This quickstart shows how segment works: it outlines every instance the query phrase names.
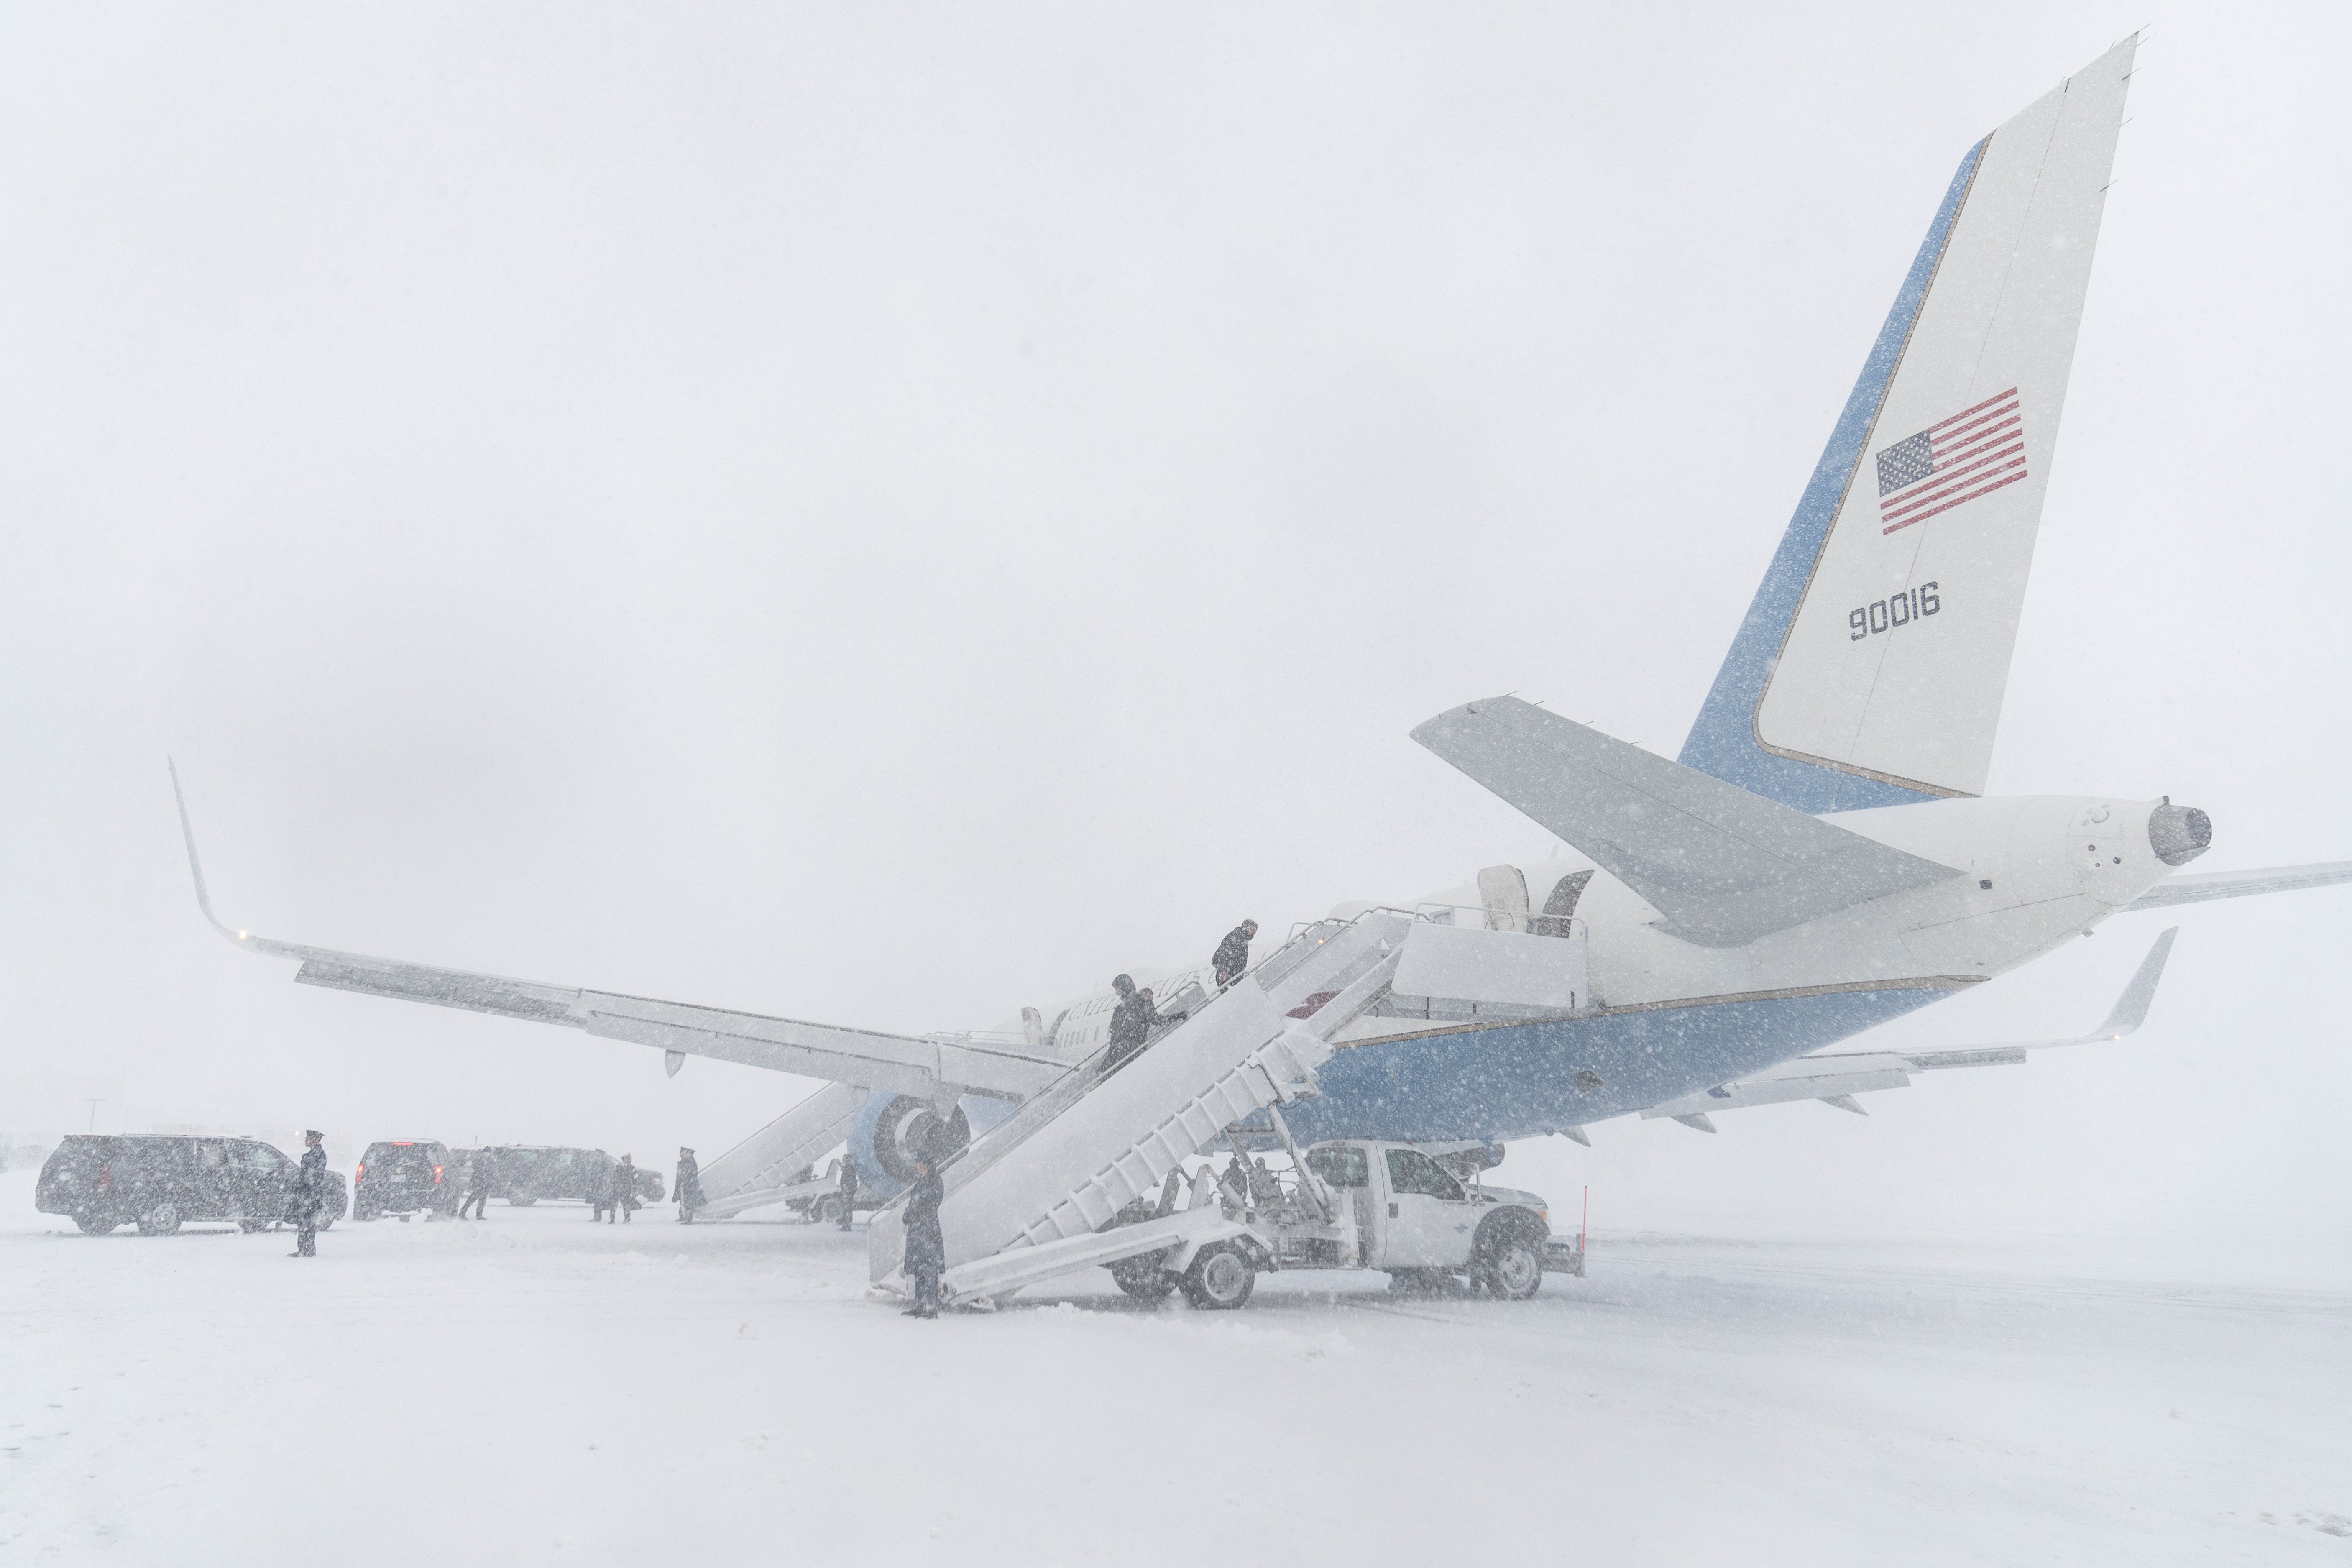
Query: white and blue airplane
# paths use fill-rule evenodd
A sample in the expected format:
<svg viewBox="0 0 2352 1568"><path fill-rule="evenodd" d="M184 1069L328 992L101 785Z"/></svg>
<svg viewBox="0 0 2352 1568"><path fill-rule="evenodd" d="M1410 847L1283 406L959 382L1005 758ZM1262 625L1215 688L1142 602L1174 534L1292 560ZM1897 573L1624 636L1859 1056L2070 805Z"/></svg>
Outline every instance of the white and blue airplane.
<svg viewBox="0 0 2352 1568"><path fill-rule="evenodd" d="M2204 875L2175 874L2210 847L2210 821L2197 808L2111 796L1983 797L2135 53L2128 38L1967 150L1677 760L1670 761L1508 697L1471 702L1428 721L1413 738L1573 847L1575 857L1486 868L1461 888L1401 906L1550 945L1556 984L1532 1000L1479 1004L1393 995L1339 1031L1316 1095L1288 1113L1301 1137L1504 1142L1640 1112L1712 1131L1709 1111L1811 1098L1859 1110L1853 1094L1904 1085L1916 1070L2021 1060L2028 1047L2119 1037L2144 1016L2173 936L2165 931L2102 1030L2072 1039L1904 1054L1827 1048L2027 963L2119 913L2352 880L2352 862ZM885 1196L910 1174L912 1141L990 1124L1098 1051L1115 997L1102 992L1000 1032L915 1038L483 975L278 942L224 926L212 915L190 830L188 848L204 913L242 948L299 962L298 981L570 1026L664 1049L671 1070L696 1054L832 1081L795 1115L848 1145L870 1191ZM1157 977L1163 1008L1211 988L1205 968Z"/></svg>

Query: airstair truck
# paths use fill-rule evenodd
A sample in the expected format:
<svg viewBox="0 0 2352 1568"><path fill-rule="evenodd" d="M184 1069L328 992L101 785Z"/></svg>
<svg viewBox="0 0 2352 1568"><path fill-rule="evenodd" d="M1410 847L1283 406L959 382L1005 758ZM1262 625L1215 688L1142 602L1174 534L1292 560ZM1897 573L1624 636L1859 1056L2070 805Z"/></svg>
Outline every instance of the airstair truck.
<svg viewBox="0 0 2352 1568"><path fill-rule="evenodd" d="M951 1160L945 1169L943 1295L949 1301L988 1301L1054 1275L1105 1265L1129 1292L1149 1297L1180 1287L1197 1306L1223 1310L1245 1302L1261 1270L1299 1267L1388 1268L1395 1273L1465 1272L1502 1295L1532 1295L1545 1268L1571 1266L1550 1239L1541 1203L1526 1194L1469 1194L1426 1152L1405 1143L1340 1142L1300 1151L1281 1117L1280 1106L1315 1091L1314 1070L1331 1055L1330 1037L1388 994L1402 961L1434 926L1404 911L1377 909L1309 926L1244 979L1108 1076L1085 1063ZM1218 1190L1205 1169L1186 1179L1183 1163L1220 1143L1267 1134L1291 1154L1291 1183L1244 1195ZM883 1289L903 1292L904 1228L897 1205L877 1215L867 1234L872 1278ZM1419 952L1457 952L1465 932L1448 930ZM1545 939L1491 933L1495 942L1563 946ZM1424 978L1415 992L1433 995L1492 986L1441 988ZM1496 953L1483 952L1466 973L1493 973Z"/></svg>

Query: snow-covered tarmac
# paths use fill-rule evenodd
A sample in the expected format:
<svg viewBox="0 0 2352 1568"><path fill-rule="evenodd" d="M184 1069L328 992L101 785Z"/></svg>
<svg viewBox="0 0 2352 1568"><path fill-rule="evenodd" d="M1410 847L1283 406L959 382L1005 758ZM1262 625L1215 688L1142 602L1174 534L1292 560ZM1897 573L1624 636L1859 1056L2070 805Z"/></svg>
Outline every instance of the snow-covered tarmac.
<svg viewBox="0 0 2352 1568"><path fill-rule="evenodd" d="M302 1264L284 1237L195 1226L173 1238L89 1237L30 1207L30 1172L0 1174L0 1561L662 1563L1427 1563L1473 1558L1671 1563L2352 1563L2352 1280L2340 1259L2290 1258L2257 1279L2206 1252L2034 1243L1836 1243L1601 1235L1587 1280L1552 1279L1533 1303L1391 1298L1376 1274L1277 1278L1238 1314L1141 1308L1086 1278L998 1312L917 1323L865 1297L864 1238L789 1223L677 1226L667 1209L594 1227L577 1206L494 1207L487 1223L337 1225Z"/></svg>

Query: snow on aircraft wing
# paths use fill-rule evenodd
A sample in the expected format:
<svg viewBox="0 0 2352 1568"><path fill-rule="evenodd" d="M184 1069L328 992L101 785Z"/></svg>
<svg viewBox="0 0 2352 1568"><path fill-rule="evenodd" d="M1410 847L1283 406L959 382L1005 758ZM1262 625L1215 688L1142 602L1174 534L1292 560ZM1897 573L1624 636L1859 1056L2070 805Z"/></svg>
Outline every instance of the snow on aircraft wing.
<svg viewBox="0 0 2352 1568"><path fill-rule="evenodd" d="M966 1042L925 1039L457 971L282 942L228 928L213 912L175 768L172 771L199 906L208 921L233 943L250 952L299 962L297 982L577 1028L596 1036L885 1091L931 1097L949 1088L1014 1101L1025 1099L1068 1071L1068 1063Z"/></svg>
<svg viewBox="0 0 2352 1568"><path fill-rule="evenodd" d="M1660 911L1669 933L1705 947L1735 946L1875 898L1961 875L1953 868L1896 849L1507 696L1473 702L1437 716L1412 731L1413 739L1585 854Z"/></svg>
<svg viewBox="0 0 2352 1568"><path fill-rule="evenodd" d="M2352 862L2338 862L2240 872L2221 872L2171 877L2117 912L2139 911L2224 899L2335 885L2352 881Z"/></svg>
<svg viewBox="0 0 2352 1568"><path fill-rule="evenodd" d="M2133 1033L2144 1021L2179 928L2173 926L2160 934L2099 1029L2079 1037L1916 1052L1832 1052L1800 1057L1757 1074L1641 1111L1643 1119L1668 1118L1712 1133L1707 1112L1819 1099L1842 1109L1867 1114L1853 1095L1907 1086L1914 1072L1983 1066L2023 1064L2029 1051L2114 1041Z"/></svg>

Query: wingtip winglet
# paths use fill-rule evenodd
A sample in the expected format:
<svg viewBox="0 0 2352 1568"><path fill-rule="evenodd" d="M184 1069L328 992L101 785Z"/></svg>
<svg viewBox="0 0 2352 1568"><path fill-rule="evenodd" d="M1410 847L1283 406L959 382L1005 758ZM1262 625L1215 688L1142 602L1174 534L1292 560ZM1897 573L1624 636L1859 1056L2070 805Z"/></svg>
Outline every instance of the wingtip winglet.
<svg viewBox="0 0 2352 1568"><path fill-rule="evenodd" d="M2175 926L2165 929L2155 942L2095 1038L2119 1039L2136 1031L2144 1022L2179 929Z"/></svg>
<svg viewBox="0 0 2352 1568"><path fill-rule="evenodd" d="M233 931L218 919L211 903L198 853L184 789L177 773L175 762L167 755L167 770L170 774L184 835L184 840L189 861L195 897L201 911L208 922L226 939L241 947L251 946L247 934Z"/></svg>

